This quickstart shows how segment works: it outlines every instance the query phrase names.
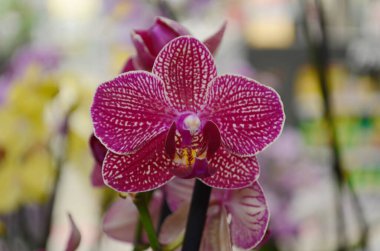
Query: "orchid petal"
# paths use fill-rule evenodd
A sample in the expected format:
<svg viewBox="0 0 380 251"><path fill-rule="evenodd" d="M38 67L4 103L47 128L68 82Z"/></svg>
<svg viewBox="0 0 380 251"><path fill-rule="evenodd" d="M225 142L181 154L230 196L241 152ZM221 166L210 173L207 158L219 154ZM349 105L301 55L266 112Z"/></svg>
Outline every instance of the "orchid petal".
<svg viewBox="0 0 380 251"><path fill-rule="evenodd" d="M175 178L164 187L167 196L166 198L168 205L171 210L171 211L175 211L179 209L183 203L189 203L191 199L194 185L194 179L187 179Z"/></svg>
<svg viewBox="0 0 380 251"><path fill-rule="evenodd" d="M217 125L220 131L223 146L233 153L243 156L251 156L262 150L275 140L280 134L282 130L285 118L283 107L280 97L274 90L246 77L231 75L225 75L216 78L211 84L207 94L207 98L205 110L203 116L212 121Z"/></svg>
<svg viewBox="0 0 380 251"><path fill-rule="evenodd" d="M68 242L67 241L66 251L74 251L79 247L81 240L81 234L78 228L71 215L72 214L68 214L69 222L70 220L71 230Z"/></svg>
<svg viewBox="0 0 380 251"><path fill-rule="evenodd" d="M114 239L126 242L133 243L136 229L136 226L138 222L138 212L134 204L128 199L119 199L112 203L110 207L105 214L102 225L104 233L108 236Z"/></svg>
<svg viewBox="0 0 380 251"><path fill-rule="evenodd" d="M160 52L155 61L153 68L153 73L160 77L165 84L165 88L168 97L173 106L180 112L188 111L199 112L203 103L207 88L209 82L217 76L215 64L212 55L202 43L193 37L184 36L175 39L168 43Z"/></svg>
<svg viewBox="0 0 380 251"><path fill-rule="evenodd" d="M91 177L91 182L92 186L96 187L100 187L104 186L104 183L102 175L102 166L97 163L95 163L91 173L90 179Z"/></svg>
<svg viewBox="0 0 380 251"><path fill-rule="evenodd" d="M174 159L175 154L176 150L175 133L176 135L176 124L177 123L173 122L167 134L165 142L165 151L169 158Z"/></svg>
<svg viewBox="0 0 380 251"><path fill-rule="evenodd" d="M227 24L227 22L224 22L223 24L217 32L210 37L204 41L204 43L209 50L213 55L215 54L220 44L225 32Z"/></svg>
<svg viewBox="0 0 380 251"><path fill-rule="evenodd" d="M215 124L211 121L207 121L203 129L204 139L204 140L207 145L207 152L206 156L209 160L217 151L220 147L221 143L221 138L219 130Z"/></svg>
<svg viewBox="0 0 380 251"><path fill-rule="evenodd" d="M230 229L232 236L232 241L234 245L244 249L252 249L261 242L265 235L269 220L269 212L262 189L257 181L250 187L242 189L230 191L230 200L225 204L228 212L232 215Z"/></svg>
<svg viewBox="0 0 380 251"><path fill-rule="evenodd" d="M228 222L227 221L227 214L225 208L221 207L218 213L215 214L208 217L206 226L204 230L201 246L201 251L232 251L232 246L231 239Z"/></svg>
<svg viewBox="0 0 380 251"><path fill-rule="evenodd" d="M92 117L96 135L108 149L120 154L135 152L147 142L162 132L167 131L172 123L174 115L167 104L161 80L155 76L147 72L135 72L137 71L123 74L114 79L99 86L96 92L91 110Z"/></svg>
<svg viewBox="0 0 380 251"><path fill-rule="evenodd" d="M165 147L164 149L166 133L162 133L151 141L138 151L136 153L128 155L120 155L113 153L110 150L107 154L103 164L103 168L102 172L105 183L112 188L120 192L141 192L155 189L165 184L174 177L170 170L172 167L172 160L165 155Z"/></svg>
<svg viewBox="0 0 380 251"><path fill-rule="evenodd" d="M166 218L162 226L159 238L161 244L167 245L172 243L176 241L180 238L183 237L185 230L190 206L189 203L183 203L181 207L173 213Z"/></svg>
<svg viewBox="0 0 380 251"><path fill-rule="evenodd" d="M209 165L216 169L216 173L209 177L200 179L205 183L210 186L215 188L226 189L234 189L246 187L250 185L259 178L259 165L255 156L247 157L242 157L232 154L228 151L222 147L221 147L209 161Z"/></svg>
<svg viewBox="0 0 380 251"><path fill-rule="evenodd" d="M107 152L107 148L102 144L98 138L97 139L93 133L90 137L90 142L89 142L92 154L95 159L97 163L101 165L104 159Z"/></svg>

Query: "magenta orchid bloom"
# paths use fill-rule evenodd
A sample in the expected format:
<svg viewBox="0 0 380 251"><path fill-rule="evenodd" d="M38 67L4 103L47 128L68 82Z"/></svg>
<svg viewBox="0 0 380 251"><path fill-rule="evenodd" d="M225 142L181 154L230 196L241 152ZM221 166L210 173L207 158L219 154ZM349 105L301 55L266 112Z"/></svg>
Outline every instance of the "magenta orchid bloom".
<svg viewBox="0 0 380 251"><path fill-rule="evenodd" d="M259 183L256 182L248 187L242 189L230 190L213 189L211 194L206 225L203 235L201 246L201 251L231 250L233 245L245 250L249 250L260 244L264 237L268 226L269 218L269 212L264 194ZM185 209L189 205L194 182L190 180L176 179L165 186L168 204L170 208L174 213L166 219L162 227L160 238L162 243L167 244L178 237L178 235L184 232L187 218L187 213ZM228 219L229 214L231 218L230 223Z"/></svg>
<svg viewBox="0 0 380 251"><path fill-rule="evenodd" d="M259 168L255 154L262 150L278 137L283 127L284 115L282 103L279 96L274 90L246 77L234 75L217 76L215 64L211 54L204 44L191 36L183 36L173 40L164 47L156 58L152 72L134 71L123 74L114 79L99 86L96 92L91 109L95 135L109 150L103 163L103 179L108 186L120 192L141 192L155 189L165 184L176 176L183 178L198 178L210 187L229 189L247 187L257 180L259 173Z"/></svg>
<svg viewBox="0 0 380 251"><path fill-rule="evenodd" d="M136 48L137 54L128 60L122 69L122 73L137 70L142 70L151 71L154 62L159 52L167 43L176 38L183 35L190 35L189 31L182 25L172 20L162 17L157 17L153 25L149 28L145 30L135 30L132 34L132 40ZM93 186L100 187L104 185L101 169L107 150L99 140L92 134L90 138L90 145L95 162L95 164L91 174L91 182ZM223 37L226 27L226 23L224 23L218 31L205 40L205 44L211 53L215 53L219 46Z"/></svg>

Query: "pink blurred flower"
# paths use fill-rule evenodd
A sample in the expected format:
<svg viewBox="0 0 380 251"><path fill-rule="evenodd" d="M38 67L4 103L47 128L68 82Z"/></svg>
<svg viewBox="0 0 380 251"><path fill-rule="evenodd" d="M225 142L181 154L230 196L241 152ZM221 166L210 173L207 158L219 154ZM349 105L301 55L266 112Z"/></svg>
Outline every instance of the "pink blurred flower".
<svg viewBox="0 0 380 251"><path fill-rule="evenodd" d="M321 160L318 164L311 160L309 151L306 145L303 143L302 136L295 128L289 127L283 130L281 138L277 141L275 145L260 155L260 163L264 164L266 168L261 174L260 178L262 182L271 211L271 220L270 229L274 238L289 249L293 249L296 244L295 240L299 235L302 228L300 217L300 213L295 210L295 205L299 204L299 200L312 188L315 190L318 185L327 177L328 168L321 166Z"/></svg>
<svg viewBox="0 0 380 251"><path fill-rule="evenodd" d="M128 196L126 199L119 199L114 202L107 211L103 219L103 231L107 236L117 240L132 243L134 243L137 224L139 220L139 214L137 209ZM160 213L161 206L163 199L162 193L159 191L155 191L149 205L149 209L152 220L157 229L157 226L159 221ZM143 237L146 242L147 240L145 233Z"/></svg>
<svg viewBox="0 0 380 251"><path fill-rule="evenodd" d="M269 212L263 192L259 184L256 182L246 188L234 190L227 190L213 189L211 196L206 225L203 235L201 247L201 251L232 250L231 247L233 245L246 250L256 247L263 239L265 235L269 220ZM187 217L187 213L186 209L189 205L194 182L190 180L176 179L165 186L169 207L174 213L166 219L162 227L160 237L160 241L164 244L168 244L177 238L185 229ZM231 220L227 219L230 214Z"/></svg>
<svg viewBox="0 0 380 251"><path fill-rule="evenodd" d="M215 64L212 55L203 43L190 36L184 36L172 40L160 52L155 61L152 72L136 71L125 73L110 81L102 84L97 89L91 109L95 135L109 150L103 163L103 178L106 184L118 192L141 192L155 189L165 184L176 176L183 178L198 178L208 185L216 188L231 189L246 187L256 181L259 175L259 167L255 155L266 147L278 137L283 127L284 115L282 103L279 96L274 90L248 78L236 75L217 76Z"/></svg>

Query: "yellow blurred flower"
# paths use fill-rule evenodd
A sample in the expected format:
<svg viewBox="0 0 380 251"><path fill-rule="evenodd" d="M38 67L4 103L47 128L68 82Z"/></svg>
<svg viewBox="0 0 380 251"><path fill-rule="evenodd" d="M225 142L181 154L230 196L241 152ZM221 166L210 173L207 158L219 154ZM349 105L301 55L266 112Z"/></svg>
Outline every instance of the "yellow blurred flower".
<svg viewBox="0 0 380 251"><path fill-rule="evenodd" d="M0 148L2 153L0 160L0 214L8 213L16 209L24 203L36 203L45 201L48 197L53 183L55 170L52 158L48 151L49 145L49 140L52 135L52 130L47 124L44 118L44 113L47 106L58 92L58 85L53 75L44 75L41 68L37 65L32 64L22 75L14 79L7 95L6 102L0 108L1 133L0 134Z"/></svg>

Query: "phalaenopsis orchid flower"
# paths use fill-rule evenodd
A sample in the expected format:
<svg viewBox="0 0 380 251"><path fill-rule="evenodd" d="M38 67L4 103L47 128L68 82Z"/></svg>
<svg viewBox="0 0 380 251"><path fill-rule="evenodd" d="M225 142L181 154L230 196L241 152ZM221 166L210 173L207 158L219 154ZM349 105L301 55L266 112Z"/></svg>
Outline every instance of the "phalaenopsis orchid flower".
<svg viewBox="0 0 380 251"><path fill-rule="evenodd" d="M151 71L155 59L162 48L169 42L175 38L185 35L189 35L190 33L186 28L177 22L163 17L157 17L153 25L149 28L145 30L135 30L131 35L132 40L136 50L137 54L129 59L123 67L122 73L137 70L142 70ZM90 136L90 147L95 160L95 165L91 177L92 184L97 187L104 185L101 170L102 164L107 150L101 142L93 135ZM204 43L211 53L215 53L219 46L223 36L226 26L225 22L214 34L204 41Z"/></svg>
<svg viewBox="0 0 380 251"><path fill-rule="evenodd" d="M103 163L103 178L107 185L119 192L141 192L155 189L165 184L176 176L183 178L198 178L211 187L227 189L233 189L247 187L257 180L259 175L259 168L255 154L264 149L280 135L284 121L283 107L279 96L274 90L248 78L236 75L217 76L215 64L211 53L203 43L190 36L181 36L171 41L160 51L153 65L152 73L141 71L134 71L122 74L114 79L99 86L96 92L91 109L95 135L109 150Z"/></svg>

